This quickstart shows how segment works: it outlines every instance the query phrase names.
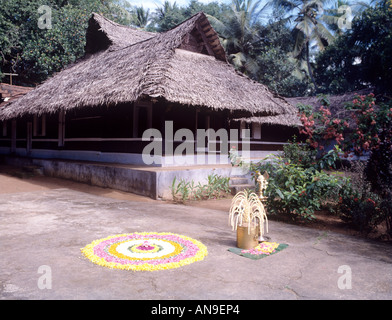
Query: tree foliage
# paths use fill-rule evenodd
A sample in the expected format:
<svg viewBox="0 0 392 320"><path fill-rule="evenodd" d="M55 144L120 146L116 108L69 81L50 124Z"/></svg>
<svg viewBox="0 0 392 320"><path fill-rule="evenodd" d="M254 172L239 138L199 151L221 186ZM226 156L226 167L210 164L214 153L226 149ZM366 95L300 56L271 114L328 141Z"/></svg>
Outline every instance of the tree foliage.
<svg viewBox="0 0 392 320"><path fill-rule="evenodd" d="M249 0L233 0L230 10L227 11L221 20L209 15L209 18L215 28L220 35L222 44L226 51L230 62L241 72L253 78L255 78L259 68L255 55L257 49L260 45L261 38L256 27L259 23L258 18L262 13L266 6L262 6L260 0L255 1Z"/></svg>
<svg viewBox="0 0 392 320"><path fill-rule="evenodd" d="M277 7L286 10L289 14L288 18L294 22L292 32L295 42L292 52L293 57L298 60L305 59L307 67L307 73L315 88L317 87L313 74L311 63L311 45L315 45L320 50L324 50L332 40L333 36L326 26L323 22L323 15L319 12L323 12L325 3L329 0L314 0L310 1L294 0L273 0L272 3Z"/></svg>
<svg viewBox="0 0 392 320"><path fill-rule="evenodd" d="M331 7L326 6L327 0L300 1L296 0L232 0L230 4L214 2L206 4L196 0L191 0L184 7L168 0L152 11L141 6L137 7L127 0L36 0L0 0L0 79L7 80L3 73L15 73L19 76L12 79L14 83L24 85L36 85L84 55L86 25L93 11L121 24L156 32L167 31L198 12L204 11L220 37L230 62L239 70L253 79L266 85L272 90L284 96L302 96L321 92L331 94L360 89L366 87L376 87L378 92L391 93L392 55L392 13L391 0L375 0L366 5L354 6L346 0L339 0ZM354 13L357 7L359 13L352 23L352 29L337 28L337 22L343 14L339 7L348 4ZM41 14L37 10L42 4L51 7L52 20L51 29L40 29L37 24Z"/></svg>
<svg viewBox="0 0 392 320"><path fill-rule="evenodd" d="M163 32L171 29L185 20L189 18L198 12L202 11L206 14L217 18L218 19L222 18L222 17L229 8L229 6L225 4L221 4L217 2L213 2L206 4L201 3L197 0L190 0L188 5L184 7L180 7L176 2L171 2L166 0L161 7L159 7L152 13L151 18L151 22L148 28L151 31Z"/></svg>
<svg viewBox="0 0 392 320"><path fill-rule="evenodd" d="M82 56L84 52L86 27L92 12L100 13L120 23L129 23L127 16L123 14L123 9L117 6L114 1L89 0L83 1L70 0L66 1L52 0L39 0L35 1L23 0L0 0L0 51L1 67L0 77L6 73L15 73L19 75L14 82L25 85L34 85L43 81L51 75ZM40 28L38 22L42 14L37 10L43 5L50 7L51 21L51 28Z"/></svg>
<svg viewBox="0 0 392 320"><path fill-rule="evenodd" d="M275 92L287 97L302 96L308 94L309 84L309 79L305 68L301 67L296 60L292 57L291 52L294 45L294 41L290 29L285 25L285 21L278 18L270 20L268 24L258 26L258 33L262 40L255 53L256 60L259 67L255 80L259 81L267 86Z"/></svg>
<svg viewBox="0 0 392 320"><path fill-rule="evenodd" d="M364 88L371 87L376 88L376 92L391 94L392 70L392 9L390 1L381 1L374 7L369 7L366 9L352 21L352 28L340 36L318 56L316 63L317 67L315 73L320 90L329 93L342 93L346 91L353 91Z"/></svg>

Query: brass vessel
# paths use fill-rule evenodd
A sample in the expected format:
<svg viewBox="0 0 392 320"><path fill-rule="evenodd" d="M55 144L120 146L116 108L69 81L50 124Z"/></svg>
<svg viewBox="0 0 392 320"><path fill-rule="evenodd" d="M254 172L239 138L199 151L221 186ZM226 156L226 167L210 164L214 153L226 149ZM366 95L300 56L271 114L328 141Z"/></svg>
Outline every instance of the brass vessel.
<svg viewBox="0 0 392 320"><path fill-rule="evenodd" d="M237 247L241 249L248 250L253 248L257 246L258 245L259 227L257 226L251 226L249 231L247 226L237 226Z"/></svg>

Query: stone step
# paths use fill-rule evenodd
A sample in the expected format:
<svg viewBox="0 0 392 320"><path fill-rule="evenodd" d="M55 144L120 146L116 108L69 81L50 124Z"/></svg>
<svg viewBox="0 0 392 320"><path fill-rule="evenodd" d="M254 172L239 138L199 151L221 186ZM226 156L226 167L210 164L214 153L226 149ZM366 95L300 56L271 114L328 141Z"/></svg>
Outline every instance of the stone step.
<svg viewBox="0 0 392 320"><path fill-rule="evenodd" d="M245 184L250 184L249 179L245 177L231 177L229 182L230 186L240 185Z"/></svg>
<svg viewBox="0 0 392 320"><path fill-rule="evenodd" d="M22 166L22 170L26 173L34 175L43 175L43 167L39 166L32 165Z"/></svg>
<svg viewBox="0 0 392 320"><path fill-rule="evenodd" d="M44 174L43 169L44 168L40 166L26 165L27 166L15 167L9 167L6 172L12 176L22 179L27 179L37 175L41 175L40 176Z"/></svg>
<svg viewBox="0 0 392 320"><path fill-rule="evenodd" d="M238 193L239 192L246 190L246 189L255 191L255 186L251 184L239 184L237 185L233 185L230 187L232 195L234 195Z"/></svg>

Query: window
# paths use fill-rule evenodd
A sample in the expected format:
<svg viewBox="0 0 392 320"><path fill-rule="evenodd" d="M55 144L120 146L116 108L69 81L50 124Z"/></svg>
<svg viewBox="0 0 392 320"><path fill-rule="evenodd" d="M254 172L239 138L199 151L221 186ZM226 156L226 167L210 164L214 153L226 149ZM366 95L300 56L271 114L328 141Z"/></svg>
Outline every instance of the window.
<svg viewBox="0 0 392 320"><path fill-rule="evenodd" d="M248 139L252 137L253 137L252 128L252 124L248 123L244 121L241 121L240 124L240 138L243 139L247 138Z"/></svg>
<svg viewBox="0 0 392 320"><path fill-rule="evenodd" d="M46 134L46 115L39 116L35 115L34 114L33 125L33 135L36 136L45 136Z"/></svg>
<svg viewBox="0 0 392 320"><path fill-rule="evenodd" d="M257 139L260 140L261 138L261 124L259 123L252 123L252 127L253 139Z"/></svg>
<svg viewBox="0 0 392 320"><path fill-rule="evenodd" d="M152 104L149 102L138 102L134 104L133 125L133 137L135 138L139 138L143 136L144 131L152 127Z"/></svg>

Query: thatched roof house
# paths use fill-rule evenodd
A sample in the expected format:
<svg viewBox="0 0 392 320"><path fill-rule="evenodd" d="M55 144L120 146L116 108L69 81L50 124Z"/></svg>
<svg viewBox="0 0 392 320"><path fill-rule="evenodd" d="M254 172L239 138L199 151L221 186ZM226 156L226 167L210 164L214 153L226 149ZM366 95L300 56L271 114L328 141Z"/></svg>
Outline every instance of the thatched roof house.
<svg viewBox="0 0 392 320"><path fill-rule="evenodd" d="M220 40L204 13L200 12L167 32L153 33L117 24L95 13L90 18L86 36L85 55L19 99L5 105L0 111L0 154L12 154L29 158L64 159L161 166L188 164L203 164L228 163L228 146L237 145L239 152L250 153L249 158L262 158L269 153L282 150L283 146L297 129L290 127L298 124L297 109L283 98L269 91L267 87L236 71L228 61ZM145 137L154 131L154 139ZM281 126L262 126L267 123Z"/></svg>
<svg viewBox="0 0 392 320"><path fill-rule="evenodd" d="M265 117L281 124L291 125L296 116L296 109L283 98L271 92L264 86L239 73L227 62L225 53L220 43L218 36L203 13L198 13L173 29L163 33L151 33L120 25L94 13L90 19L86 37L85 57L58 73L18 100L5 106L0 112L0 121L25 115L37 115L55 113L61 110L66 111L80 107L107 105L114 105L146 99L160 98L168 102L191 106L202 106L217 110L227 109L233 112L240 111L244 117Z"/></svg>

